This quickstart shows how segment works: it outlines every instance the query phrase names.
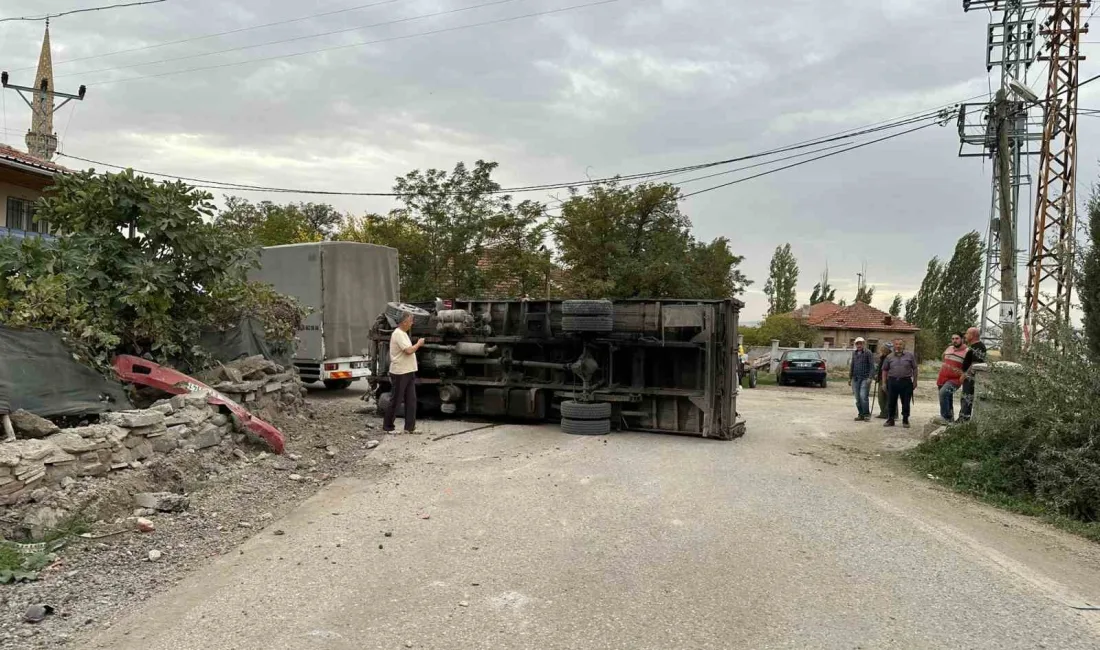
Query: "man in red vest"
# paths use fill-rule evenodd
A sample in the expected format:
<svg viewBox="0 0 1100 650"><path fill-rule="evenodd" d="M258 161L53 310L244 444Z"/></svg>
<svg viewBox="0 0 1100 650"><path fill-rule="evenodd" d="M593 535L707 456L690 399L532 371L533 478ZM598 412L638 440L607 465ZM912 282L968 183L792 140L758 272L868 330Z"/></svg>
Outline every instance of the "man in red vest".
<svg viewBox="0 0 1100 650"><path fill-rule="evenodd" d="M963 365L968 349L964 343L962 334L954 333L951 339L951 345L945 350L941 367L937 380L937 386L939 390L940 410L940 417L948 424L954 420L954 393L961 387L964 374Z"/></svg>

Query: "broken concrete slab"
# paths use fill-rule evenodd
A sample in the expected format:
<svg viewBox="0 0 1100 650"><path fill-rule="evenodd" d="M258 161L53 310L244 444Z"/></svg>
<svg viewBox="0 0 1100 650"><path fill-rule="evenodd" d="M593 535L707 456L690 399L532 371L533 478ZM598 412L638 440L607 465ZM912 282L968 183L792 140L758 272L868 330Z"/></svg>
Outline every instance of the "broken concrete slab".
<svg viewBox="0 0 1100 650"><path fill-rule="evenodd" d="M190 505L190 500L186 496L169 492L148 492L146 493L139 493L134 496L134 504L138 507L151 509L163 512L181 512L187 510Z"/></svg>
<svg viewBox="0 0 1100 650"><path fill-rule="evenodd" d="M129 410L125 411L111 412L103 415L101 419L104 423L111 424L130 429L134 428L165 424L165 414L157 411L147 410Z"/></svg>
<svg viewBox="0 0 1100 650"><path fill-rule="evenodd" d="M55 445L62 450L70 454L79 454L103 448L105 443L92 439L86 438L81 435L70 430L66 430L55 434L45 440Z"/></svg>

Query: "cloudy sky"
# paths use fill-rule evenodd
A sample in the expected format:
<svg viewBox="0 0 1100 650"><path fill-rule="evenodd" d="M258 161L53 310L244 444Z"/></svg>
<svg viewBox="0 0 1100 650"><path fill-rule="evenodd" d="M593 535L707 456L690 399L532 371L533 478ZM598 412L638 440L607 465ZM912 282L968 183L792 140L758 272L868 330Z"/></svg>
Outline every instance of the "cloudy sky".
<svg viewBox="0 0 1100 650"><path fill-rule="evenodd" d="M395 177L417 167L451 168L456 161L496 160L506 187L651 171L745 155L989 93L984 48L987 12L964 13L960 0L628 0L468 28L453 28L586 4L595 0L371 0L326 0L304 3L287 0L169 0L161 4L58 18L51 27L58 90L88 85L86 101L58 111L55 127L68 154L155 171L269 186L387 192ZM912 295L931 255L949 256L955 240L970 229L986 230L989 207L989 163L959 157L956 129L937 127L689 199L683 204L699 238L729 237L755 284L746 295L748 321L767 309L762 290L773 248L790 241L801 266L800 299L804 300L826 264L841 295L851 300L863 265L884 309L894 294ZM0 26L0 68L11 71L13 83L32 83L43 24L4 21ZM107 0L5 0L0 19L112 3ZM0 139L21 147L30 112L11 91L4 93ZM1081 118L1080 151L1082 188L1096 178L1100 119ZM385 211L394 206L388 199L334 198L330 202L349 212ZM1082 89L1081 107L1100 108L1099 83ZM752 172L684 185L689 192ZM340 12L258 29L249 28L327 12ZM1081 65L1083 78L1100 72L1091 60ZM1026 81L1041 91L1040 64ZM1100 45L1088 43L1085 54L1100 58Z"/></svg>

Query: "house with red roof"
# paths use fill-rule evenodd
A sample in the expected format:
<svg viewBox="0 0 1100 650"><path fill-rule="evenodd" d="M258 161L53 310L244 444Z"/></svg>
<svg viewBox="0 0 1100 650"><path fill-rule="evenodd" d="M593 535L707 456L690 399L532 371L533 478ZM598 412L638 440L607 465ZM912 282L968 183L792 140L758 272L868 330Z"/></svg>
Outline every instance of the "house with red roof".
<svg viewBox="0 0 1100 650"><path fill-rule="evenodd" d="M52 183L58 174L71 173L66 168L51 162L39 159L29 154L5 145L0 144L0 236L40 236L49 232L48 224L36 223L33 218L35 202Z"/></svg>
<svg viewBox="0 0 1100 650"><path fill-rule="evenodd" d="M885 342L901 338L906 344L906 350L915 350L916 335L920 328L888 313L866 304L857 302L849 306L844 307L831 303L822 303L794 311L792 315L820 332L825 347L853 348L855 339L861 337L865 339L867 347L873 351Z"/></svg>

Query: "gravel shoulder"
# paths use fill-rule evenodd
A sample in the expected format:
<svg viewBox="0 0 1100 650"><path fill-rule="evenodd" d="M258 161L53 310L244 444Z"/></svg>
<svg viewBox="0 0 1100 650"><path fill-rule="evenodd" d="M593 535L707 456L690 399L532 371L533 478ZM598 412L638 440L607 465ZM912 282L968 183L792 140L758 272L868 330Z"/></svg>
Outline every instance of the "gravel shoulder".
<svg viewBox="0 0 1100 650"><path fill-rule="evenodd" d="M78 637L77 647L153 650L431 648L959 648L1095 648L1100 641L1100 618L1080 607L1100 603L1100 556L1095 545L1045 526L965 499L901 469L894 456L916 440L920 432L854 422L848 396L814 389L765 389L744 392L738 406L750 425L746 437L732 443L628 433L601 438L565 436L553 426L499 426L435 441L469 426L460 422L425 422L426 435L388 439L371 459L385 471L359 471L336 481L229 552L214 558L167 591ZM934 402L919 402L915 422L934 415Z"/></svg>

